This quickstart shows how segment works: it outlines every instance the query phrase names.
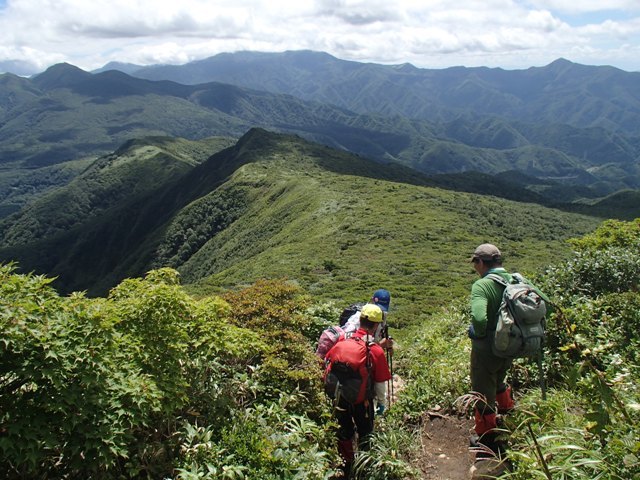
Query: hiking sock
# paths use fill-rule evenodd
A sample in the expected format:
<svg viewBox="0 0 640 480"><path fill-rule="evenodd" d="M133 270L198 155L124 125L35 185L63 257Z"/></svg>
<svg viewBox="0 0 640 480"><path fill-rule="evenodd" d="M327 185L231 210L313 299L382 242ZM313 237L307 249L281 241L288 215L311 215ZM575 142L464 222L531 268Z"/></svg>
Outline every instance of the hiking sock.
<svg viewBox="0 0 640 480"><path fill-rule="evenodd" d="M483 414L476 409L475 412L475 419L474 417L475 424L474 429L477 435L481 437L484 434L493 430L497 427L497 418L496 413Z"/></svg>

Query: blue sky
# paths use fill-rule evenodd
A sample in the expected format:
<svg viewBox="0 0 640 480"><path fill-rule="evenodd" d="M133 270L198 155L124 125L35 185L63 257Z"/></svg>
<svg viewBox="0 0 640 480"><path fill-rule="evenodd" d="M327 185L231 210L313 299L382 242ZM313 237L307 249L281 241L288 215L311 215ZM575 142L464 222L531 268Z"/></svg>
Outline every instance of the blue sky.
<svg viewBox="0 0 640 480"><path fill-rule="evenodd" d="M629 13L625 11L609 10L603 10L601 11L591 11L582 13L572 14L556 13L557 16L571 26L578 27L593 24L600 24L607 20L616 21L626 21L629 17Z"/></svg>
<svg viewBox="0 0 640 480"><path fill-rule="evenodd" d="M341 59L389 64L409 63L422 68L443 68L451 66L484 66L517 69L546 65L561 57L577 63L592 65L611 65L629 71L640 71L640 0L393 0L171 0L0 0L0 72L9 71L25 75L39 72L56 63L67 62L87 70L98 68L113 60L141 64L167 63L180 64L225 52L244 50L276 52L305 49L327 52Z"/></svg>

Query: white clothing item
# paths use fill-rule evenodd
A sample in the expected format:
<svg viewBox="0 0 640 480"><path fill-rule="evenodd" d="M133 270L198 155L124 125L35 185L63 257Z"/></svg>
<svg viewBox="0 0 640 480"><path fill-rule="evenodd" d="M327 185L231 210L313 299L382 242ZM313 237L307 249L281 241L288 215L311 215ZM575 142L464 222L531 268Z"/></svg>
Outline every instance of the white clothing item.
<svg viewBox="0 0 640 480"><path fill-rule="evenodd" d="M378 405L384 405L386 409L387 402L386 395L386 382L377 382L374 384L375 398Z"/></svg>
<svg viewBox="0 0 640 480"><path fill-rule="evenodd" d="M356 313L349 317L349 318L343 327L342 327L345 332L354 332L359 328L360 324L360 311L357 311Z"/></svg>
<svg viewBox="0 0 640 480"><path fill-rule="evenodd" d="M356 331L360 326L360 311L358 311L350 317L342 328L347 333L351 332L352 333ZM384 329L380 327L386 325L386 312L383 312L383 321L381 325L376 330L374 336L374 341L378 344L381 340L381 331Z"/></svg>

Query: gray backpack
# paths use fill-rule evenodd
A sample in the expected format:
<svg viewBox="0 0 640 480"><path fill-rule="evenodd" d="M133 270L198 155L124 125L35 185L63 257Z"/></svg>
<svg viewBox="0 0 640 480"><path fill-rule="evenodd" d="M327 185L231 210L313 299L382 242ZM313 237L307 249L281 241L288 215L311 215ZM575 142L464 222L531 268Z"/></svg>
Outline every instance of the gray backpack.
<svg viewBox="0 0 640 480"><path fill-rule="evenodd" d="M494 355L503 358L537 357L541 354L543 341L545 333L545 324L546 304L543 298L525 280L519 273L513 273L511 282L508 282L499 275L490 273L487 277L504 286L503 299L499 309L497 325L492 348Z"/></svg>

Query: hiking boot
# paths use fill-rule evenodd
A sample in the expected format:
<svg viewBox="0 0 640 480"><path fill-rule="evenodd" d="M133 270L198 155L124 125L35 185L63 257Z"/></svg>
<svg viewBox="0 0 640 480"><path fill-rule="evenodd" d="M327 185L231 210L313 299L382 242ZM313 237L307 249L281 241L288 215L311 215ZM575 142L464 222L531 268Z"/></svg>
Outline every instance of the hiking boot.
<svg viewBox="0 0 640 480"><path fill-rule="evenodd" d="M475 433L474 433L470 435L469 442L469 447L472 448L477 448L479 443L479 436Z"/></svg>
<svg viewBox="0 0 640 480"><path fill-rule="evenodd" d="M470 447L476 454L476 459L480 459L484 458L501 460L507 457L507 442L499 439L499 433L489 432L479 437L472 435L470 439Z"/></svg>
<svg viewBox="0 0 640 480"><path fill-rule="evenodd" d="M493 458L484 458L476 461L469 471L471 480L476 480L493 479L505 473L508 469L508 465L506 460L500 460Z"/></svg>

